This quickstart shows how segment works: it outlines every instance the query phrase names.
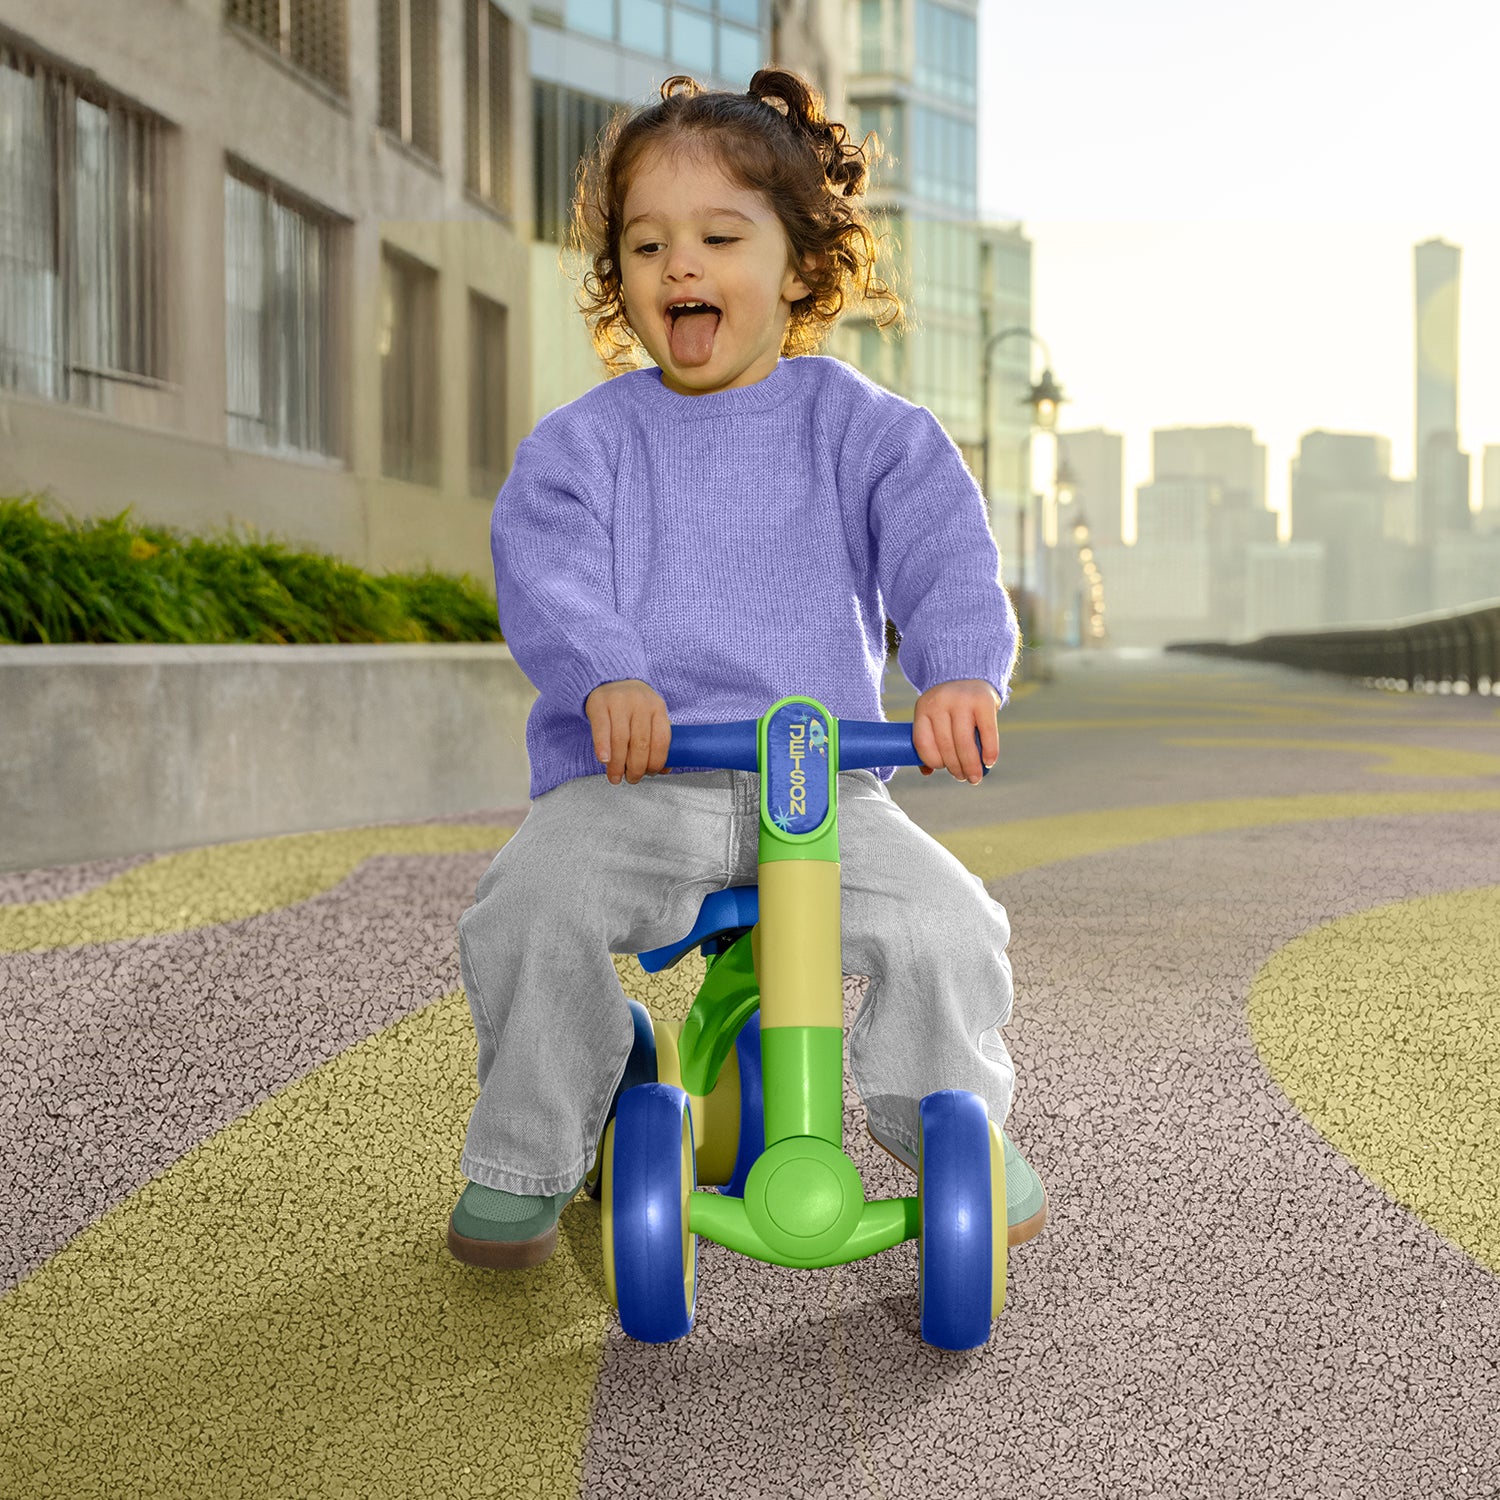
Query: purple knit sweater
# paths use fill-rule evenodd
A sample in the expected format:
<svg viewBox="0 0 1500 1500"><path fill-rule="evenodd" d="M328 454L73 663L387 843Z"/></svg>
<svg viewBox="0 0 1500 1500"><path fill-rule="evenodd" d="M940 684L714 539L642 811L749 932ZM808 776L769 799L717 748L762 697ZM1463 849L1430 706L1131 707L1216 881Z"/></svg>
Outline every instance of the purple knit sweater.
<svg viewBox="0 0 1500 1500"><path fill-rule="evenodd" d="M898 665L917 692L955 679L983 679L1007 700L1019 635L980 492L953 442L929 410L890 392L836 357L781 357L771 375L753 385L694 397L672 392L654 366L612 378L545 416L521 442L492 514L492 545L500 627L515 659L539 693L526 725L531 799L574 777L603 773L583 704L594 687L613 680L641 679L661 694L674 725L756 719L784 695L808 694L840 718L881 720L887 613L902 636Z"/></svg>

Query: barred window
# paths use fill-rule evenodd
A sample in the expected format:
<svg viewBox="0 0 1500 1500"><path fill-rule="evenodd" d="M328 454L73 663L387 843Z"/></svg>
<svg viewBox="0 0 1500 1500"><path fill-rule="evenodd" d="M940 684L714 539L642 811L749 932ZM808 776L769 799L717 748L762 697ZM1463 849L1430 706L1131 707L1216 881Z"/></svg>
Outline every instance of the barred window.
<svg viewBox="0 0 1500 1500"><path fill-rule="evenodd" d="M380 83L379 124L394 135L435 161L440 159L440 106L438 56L438 21L436 0L380 0Z"/></svg>
<svg viewBox="0 0 1500 1500"><path fill-rule="evenodd" d="M533 168L535 233L538 240L560 245L565 238L579 165L607 123L615 106L611 101L549 82L533 81Z"/></svg>
<svg viewBox="0 0 1500 1500"><path fill-rule="evenodd" d="M904 73L908 67L905 31L905 6L896 0L861 0L859 20L859 71L863 73Z"/></svg>
<svg viewBox="0 0 1500 1500"><path fill-rule="evenodd" d="M511 207L510 156L511 133L510 128L511 22L491 0L466 0L466 182L470 191L508 213Z"/></svg>
<svg viewBox="0 0 1500 1500"><path fill-rule="evenodd" d="M914 79L917 87L945 98L956 104L972 106L976 103L978 41L976 17L927 0L918 0L916 11L917 40Z"/></svg>
<svg viewBox="0 0 1500 1500"><path fill-rule="evenodd" d="M437 272L419 262L387 246L382 252L380 342L382 366L382 471L388 476L435 486L439 479L438 420Z"/></svg>
<svg viewBox="0 0 1500 1500"><path fill-rule="evenodd" d="M0 43L0 265L0 385L53 399L100 407L111 382L165 380L163 156L166 122Z"/></svg>
<svg viewBox="0 0 1500 1500"><path fill-rule="evenodd" d="M342 95L347 95L347 51L346 0L225 0L226 20L261 40L294 66Z"/></svg>
<svg viewBox="0 0 1500 1500"><path fill-rule="evenodd" d="M507 308L471 290L470 297L470 355L469 410L470 492L477 496L495 497L506 476L508 464L506 441L507 384L506 373Z"/></svg>
<svg viewBox="0 0 1500 1500"><path fill-rule="evenodd" d="M337 220L290 201L279 188L237 170L225 177L227 436L232 445L274 452L341 455L343 444L338 405L338 303L335 270Z"/></svg>

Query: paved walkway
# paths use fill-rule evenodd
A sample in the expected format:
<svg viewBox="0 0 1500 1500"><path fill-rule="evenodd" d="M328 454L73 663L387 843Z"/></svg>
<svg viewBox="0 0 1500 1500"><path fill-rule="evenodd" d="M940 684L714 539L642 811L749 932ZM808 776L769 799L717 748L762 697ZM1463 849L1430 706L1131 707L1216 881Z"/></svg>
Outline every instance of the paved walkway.
<svg viewBox="0 0 1500 1500"><path fill-rule="evenodd" d="M1018 1092L1008 1128L1048 1184L1053 1218L1040 1238L1012 1252L1007 1306L984 1350L944 1355L917 1339L915 1244L827 1273L762 1266L700 1241L697 1326L675 1346L639 1346L622 1337L603 1296L598 1208L582 1196L564 1212L559 1253L537 1270L506 1276L460 1267L441 1243L473 1088L474 1042L458 974L455 921L524 808L0 876L0 1497L722 1497L966 1496L1496 1500L1500 1495L1500 1035L1500 707L1493 698L1380 695L1328 678L1193 658L1124 654L1073 659L1005 711L997 771L978 788L902 770L896 799L984 879L1012 916ZM913 1192L911 1176L870 1144L851 1094L846 1137L872 1196ZM621 983L666 1017L691 999L690 963L651 979L622 957Z"/></svg>

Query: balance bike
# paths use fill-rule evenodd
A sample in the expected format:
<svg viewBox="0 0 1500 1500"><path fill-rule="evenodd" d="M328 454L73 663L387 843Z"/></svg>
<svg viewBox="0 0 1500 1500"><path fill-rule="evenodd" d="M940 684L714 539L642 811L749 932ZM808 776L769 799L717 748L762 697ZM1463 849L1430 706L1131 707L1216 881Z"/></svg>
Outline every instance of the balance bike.
<svg viewBox="0 0 1500 1500"><path fill-rule="evenodd" d="M842 721L809 696L779 699L760 719L673 728L666 763L760 772L759 884L723 889L706 897L692 931L675 943L637 955L644 970L658 973L700 945L708 972L683 1024L655 1023L640 1002L630 1002L636 1038L588 1185L602 1200L604 1279L625 1333L643 1342L667 1342L686 1336L695 1320L698 1235L763 1262L806 1268L842 1265L917 1238L920 1330L923 1341L951 1351L982 1347L1005 1300L1007 1227L1003 1141L978 1094L956 1090L935 1091L921 1100L917 1196L869 1202L858 1170L843 1149L843 1008L837 770L920 764L909 723Z"/></svg>

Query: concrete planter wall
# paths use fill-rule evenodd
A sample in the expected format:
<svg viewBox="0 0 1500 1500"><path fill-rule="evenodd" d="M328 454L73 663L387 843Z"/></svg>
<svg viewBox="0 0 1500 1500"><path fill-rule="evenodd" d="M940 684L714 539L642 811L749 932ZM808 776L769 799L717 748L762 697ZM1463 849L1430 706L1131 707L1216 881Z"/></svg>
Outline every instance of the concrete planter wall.
<svg viewBox="0 0 1500 1500"><path fill-rule="evenodd" d="M431 817L529 802L524 729L535 691L503 645L455 645L283 646L72 645L0 647L0 872L147 853L252 837Z"/></svg>

